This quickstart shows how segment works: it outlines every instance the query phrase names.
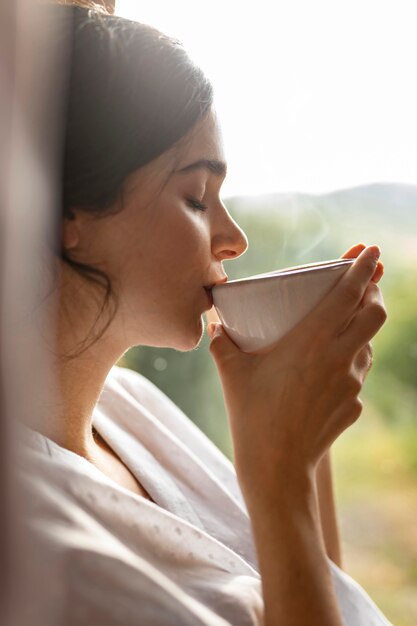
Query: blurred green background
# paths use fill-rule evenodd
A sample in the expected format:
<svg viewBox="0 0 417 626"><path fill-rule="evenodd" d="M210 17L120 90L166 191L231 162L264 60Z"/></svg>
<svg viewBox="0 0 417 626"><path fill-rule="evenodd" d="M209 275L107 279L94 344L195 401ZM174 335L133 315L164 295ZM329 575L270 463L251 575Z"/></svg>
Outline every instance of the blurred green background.
<svg viewBox="0 0 417 626"><path fill-rule="evenodd" d="M360 242L381 245L385 272L381 283L388 312L388 321L373 342L374 364L363 390L364 409L360 420L339 438L333 448L335 483L342 538L344 569L363 586L388 618L397 626L417 625L417 209L417 186L376 184L323 195L285 194L232 198L224 200L230 212L249 238L249 250L240 259L224 264L230 280L291 265L337 258L353 244ZM206 335L199 348L189 353L181 353L171 349L135 348L126 353L119 364L137 370L155 383L232 459L232 446L217 372L208 350L208 340Z"/></svg>

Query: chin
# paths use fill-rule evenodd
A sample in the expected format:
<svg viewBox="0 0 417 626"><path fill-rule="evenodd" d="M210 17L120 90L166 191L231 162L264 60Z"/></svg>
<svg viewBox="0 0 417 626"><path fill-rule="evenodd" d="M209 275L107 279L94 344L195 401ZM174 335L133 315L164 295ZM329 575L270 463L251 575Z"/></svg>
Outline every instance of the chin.
<svg viewBox="0 0 417 626"><path fill-rule="evenodd" d="M186 352L191 351L197 348L200 344L204 336L205 326L201 316L197 325L192 328L191 325L185 329L183 336L179 338L175 345L169 346L175 349L182 352Z"/></svg>
<svg viewBox="0 0 417 626"><path fill-rule="evenodd" d="M153 340L149 338L146 342L138 340L132 345L145 345L158 348L167 348L176 350L182 352L188 352L197 348L200 344L204 336L205 324L202 316L188 321L188 325L181 324L180 329L177 325L171 324L171 333L166 332L164 337L154 338Z"/></svg>

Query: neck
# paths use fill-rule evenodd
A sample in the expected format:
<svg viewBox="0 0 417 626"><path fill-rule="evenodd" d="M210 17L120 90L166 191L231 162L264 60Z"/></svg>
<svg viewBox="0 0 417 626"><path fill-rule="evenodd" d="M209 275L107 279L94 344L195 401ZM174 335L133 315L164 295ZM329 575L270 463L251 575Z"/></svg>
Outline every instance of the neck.
<svg viewBox="0 0 417 626"><path fill-rule="evenodd" d="M52 364L49 386L50 402L36 422L29 425L63 447L88 458L95 447L92 431L92 419L93 411L103 389L106 378L110 370L118 361L129 347L121 338L124 334L116 331L116 326L113 322L101 337L82 352L83 342L92 328L98 332L104 322L100 320L95 324L98 314L96 297L93 307L91 296L87 293L84 280L71 277L71 281L65 282L64 277L61 281L58 301L48 303L54 308L55 332L51 338L50 329L42 333L48 344L47 350ZM39 311L44 320L52 318L49 312ZM93 341L94 336L88 338L89 343ZM106 311L102 319L106 321Z"/></svg>

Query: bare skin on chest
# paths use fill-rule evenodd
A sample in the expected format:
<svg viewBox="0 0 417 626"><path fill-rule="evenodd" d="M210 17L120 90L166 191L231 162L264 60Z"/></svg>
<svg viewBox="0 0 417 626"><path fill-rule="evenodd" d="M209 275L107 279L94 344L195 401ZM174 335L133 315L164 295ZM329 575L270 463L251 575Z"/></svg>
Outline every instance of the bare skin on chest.
<svg viewBox="0 0 417 626"><path fill-rule="evenodd" d="M120 485L136 494L141 496L152 502L154 502L150 495L112 449L108 445L102 437L97 433L95 437L95 441L97 445L96 451L90 461L102 472Z"/></svg>

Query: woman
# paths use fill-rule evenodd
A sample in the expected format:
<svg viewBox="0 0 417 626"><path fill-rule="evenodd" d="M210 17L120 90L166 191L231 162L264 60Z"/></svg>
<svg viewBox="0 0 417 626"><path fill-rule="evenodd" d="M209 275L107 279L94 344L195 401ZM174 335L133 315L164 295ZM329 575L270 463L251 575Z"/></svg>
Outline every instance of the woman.
<svg viewBox="0 0 417 626"><path fill-rule="evenodd" d="M198 346L204 330L202 314L211 308L210 287L227 279L222 262L239 257L247 249L247 239L218 197L227 170L209 82L176 42L149 27L81 8L53 7L50 24L60 42L68 28L72 35L64 144L62 216L59 221L59 250L55 260L56 292L39 305L40 320L56 310L56 332L50 351L59 396L55 406L45 406L45 419L26 430L25 480L30 498L28 524L40 553L49 564L62 564L62 574L43 581L57 624L170 624L363 625L388 623L366 594L326 556L326 520L320 521L316 472L336 436L359 417L361 406L358 396L371 361L369 342L385 321L385 309L376 282L382 273L377 246L357 246L346 254L359 258L334 290L292 333L261 354L243 354L219 327L211 326L211 352L220 373L234 445L236 471L230 463L167 397L138 373L115 366L126 350L135 345L152 345L186 351Z"/></svg>

